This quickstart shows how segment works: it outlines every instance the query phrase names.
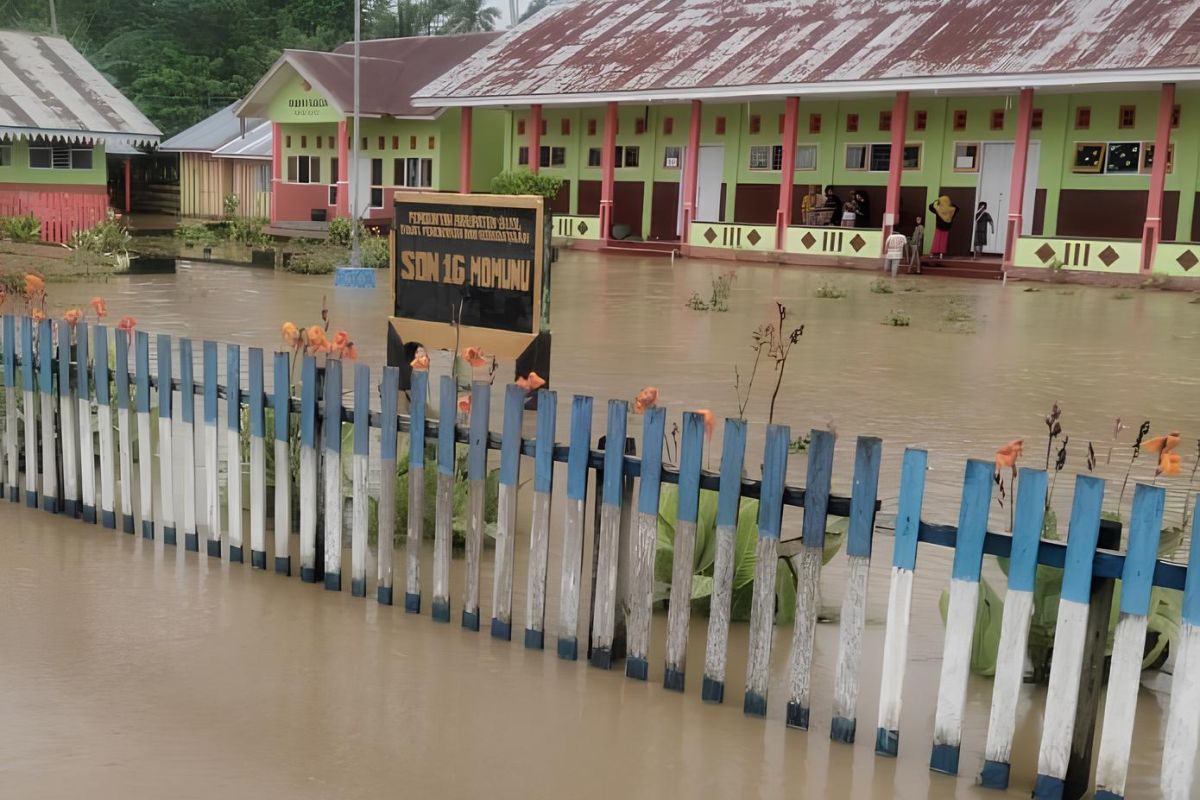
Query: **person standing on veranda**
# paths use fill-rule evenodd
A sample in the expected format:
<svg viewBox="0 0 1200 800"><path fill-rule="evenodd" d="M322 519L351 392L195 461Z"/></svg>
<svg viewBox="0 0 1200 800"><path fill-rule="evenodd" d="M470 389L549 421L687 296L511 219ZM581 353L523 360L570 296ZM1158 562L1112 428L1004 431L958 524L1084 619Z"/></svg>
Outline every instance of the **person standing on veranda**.
<svg viewBox="0 0 1200 800"><path fill-rule="evenodd" d="M973 259L981 254L991 232L994 232L994 222L988 211L986 202L980 202L974 217Z"/></svg>
<svg viewBox="0 0 1200 800"><path fill-rule="evenodd" d="M885 273L889 273L894 279L897 275L899 265L904 255L908 240L902 233L894 230L886 239L883 265Z"/></svg>
<svg viewBox="0 0 1200 800"><path fill-rule="evenodd" d="M948 196L942 194L935 203L930 204L929 209L934 215L935 231L931 248L931 255L935 258L941 259L945 256L948 248L950 231L958 210L958 206L954 204Z"/></svg>

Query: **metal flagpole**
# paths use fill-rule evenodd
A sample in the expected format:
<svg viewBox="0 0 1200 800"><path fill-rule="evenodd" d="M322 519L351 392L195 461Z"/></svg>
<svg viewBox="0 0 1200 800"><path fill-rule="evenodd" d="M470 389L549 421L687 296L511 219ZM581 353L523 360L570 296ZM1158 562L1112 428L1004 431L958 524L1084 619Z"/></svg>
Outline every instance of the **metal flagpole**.
<svg viewBox="0 0 1200 800"><path fill-rule="evenodd" d="M361 267L359 240L359 231L360 217L357 205L357 189L359 165L359 147L360 141L359 122L360 100L360 74L361 0L355 0L354 5L353 89L353 119L351 148L352 152L348 188L350 193L349 206L351 217L351 250L350 267Z"/></svg>

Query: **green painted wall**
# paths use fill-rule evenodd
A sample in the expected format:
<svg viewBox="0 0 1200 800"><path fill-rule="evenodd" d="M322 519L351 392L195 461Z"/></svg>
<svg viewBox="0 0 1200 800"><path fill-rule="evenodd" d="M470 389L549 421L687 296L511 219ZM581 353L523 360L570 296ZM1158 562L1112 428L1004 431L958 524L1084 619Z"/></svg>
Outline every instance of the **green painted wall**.
<svg viewBox="0 0 1200 800"><path fill-rule="evenodd" d="M54 169L30 168L29 163L29 141L19 139L0 143L11 147L12 159L10 166L0 166L0 184L10 183L19 184L36 184L60 186L65 185L106 185L107 175L105 149L103 143L97 143L93 149L91 169L84 170L74 169Z"/></svg>
<svg viewBox="0 0 1200 800"><path fill-rule="evenodd" d="M309 123L336 122L343 117L317 90L305 88L305 82L294 72L282 89L267 104L266 117L274 122L285 123Z"/></svg>
<svg viewBox="0 0 1200 800"><path fill-rule="evenodd" d="M1075 142L1153 141L1159 96L1157 91L1115 93L1035 94L1034 108L1042 113L1042 126L1031 133L1040 150L1036 188L1045 190L1044 236L1056 236L1061 189L1147 189L1149 175L1094 175L1073 172ZM934 201L941 187L974 187L980 173L954 171L955 144L1014 140L1018 100L1017 93L980 97L915 96L910 100L906 142L923 146L920 168L903 172L903 186L927 186L927 202ZM891 111L891 97L874 97L851 100L801 100L797 142L817 144L817 168L795 172L794 184L886 186L888 172L846 169L847 144L890 143L890 130L881 130L880 112ZM701 144L725 144L726 222L734 220L736 183L779 185L779 171L749 169L750 147L779 144L784 102L780 100L735 104L704 104ZM665 147L686 145L691 110L687 103L655 106L621 105L618 145L641 145L641 166L617 169L616 179L645 182L644 231L649 229L652 182L681 180L681 171L664 167ZM542 144L567 147L565 166L542 170L572 181L571 211L578 214L578 180L601 180L600 168L586 166L589 147L600 147L603 137L604 106L544 109L547 128ZM1200 171L1200 90L1180 90L1175 101L1181 106L1181 126L1173 131L1174 166L1166 181L1166 191L1179 191L1178 239L1189 238ZM511 111L504 129L505 157L510 168L516 165L518 148L527 143L527 135L517 135L517 121L530 118L528 110ZM1091 125L1087 131L1075 131L1075 109L1083 104L1091 108ZM1121 105L1135 105L1136 118L1134 127L1124 130L1118 125ZM810 132L810 116L820 114L820 132ZM964 127L955 130L955 111L967 114ZM925 130L914 130L917 112L925 113ZM858 115L858 131L846 130L850 114ZM571 119L570 135L561 134L560 119ZM645 115L646 132L636 133L636 120ZM716 119L725 118L725 135L716 134ZM993 130L993 112L1003 112L1002 124ZM760 118L759 133L750 133L752 116ZM588 119L597 121L594 137L586 133ZM663 129L667 117L674 122L670 134ZM1129 213L1143 214L1141 207Z"/></svg>

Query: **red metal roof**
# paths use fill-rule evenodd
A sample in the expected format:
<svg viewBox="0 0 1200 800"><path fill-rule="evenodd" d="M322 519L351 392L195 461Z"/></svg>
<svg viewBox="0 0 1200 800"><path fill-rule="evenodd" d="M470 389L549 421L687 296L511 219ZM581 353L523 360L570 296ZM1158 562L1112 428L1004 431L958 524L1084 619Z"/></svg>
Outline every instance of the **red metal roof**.
<svg viewBox="0 0 1200 800"><path fill-rule="evenodd" d="M1039 85L1055 75L1058 81L1111 81L1200 79L1200 0L807 0L582 0L578 4L552 5L416 93L419 102L451 103L504 98L569 100L570 96L669 96L750 90L758 94L806 87L820 91L906 88L1028 84Z"/></svg>

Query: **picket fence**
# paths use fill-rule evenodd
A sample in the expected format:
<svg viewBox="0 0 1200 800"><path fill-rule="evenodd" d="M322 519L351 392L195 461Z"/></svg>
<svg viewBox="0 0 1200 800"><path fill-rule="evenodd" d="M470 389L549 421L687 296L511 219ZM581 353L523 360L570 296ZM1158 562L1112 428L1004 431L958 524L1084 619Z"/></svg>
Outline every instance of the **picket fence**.
<svg viewBox="0 0 1200 800"><path fill-rule="evenodd" d="M366 365L353 364L352 408L343 406L343 363L302 357L299 398L290 396L291 353L274 353L272 394L265 391L263 350L249 348L248 386L242 387L240 346L225 344L226 382L219 385L218 343L202 342L202 382L195 381L193 341L157 335L156 374L150 374L150 335L9 316L3 317L4 421L0 478L10 501L19 502L22 471L26 504L107 528L133 533L134 442L143 447L136 462L142 536L174 545L181 526L186 550L197 551L203 535L208 556L243 562L241 411L249 411L249 546L252 567L267 569L266 447L274 442L274 571L290 576L291 492L299 490L299 575L340 591L342 570L342 423L353 425L350 585L354 596L367 595L368 487L371 429L379 430L378 468L384 477L396 474L398 433L424 431L410 440L404 608L419 614L426 589L420 573L426 446L436 447L436 496L431 617L444 624L452 618L449 585L456 444L467 443L468 519L461 624L474 631L480 627L479 587L488 450L499 450L499 499L490 630L495 639L511 639L517 495L523 456L533 459L533 498L523 642L528 649L545 646L549 537L561 536L560 609L551 626L560 658L576 660L589 473L596 472L599 511L590 648L591 665L611 668L618 614L624 616L626 676L648 680L656 529L661 484L678 483L678 511L663 679L665 689L684 690L691 577L700 489L718 491L716 554L701 696L707 703L724 701L735 536L740 497L759 498L757 559L743 704L746 715L766 716L777 562L783 506L804 507L795 619L788 665L786 724L807 730L826 515L848 516L848 581L842 604L830 737L846 744L855 740L869 567L875 524L881 441L867 436L857 439L851 498L830 495L834 435L812 431L805 489L784 485L791 437L787 425L767 426L760 482L743 478L747 423L725 420L719 474L701 470L706 434L702 416L684 413L678 469L662 463L666 411L653 407L642 418L643 457L628 456L621 445L592 449L593 398L573 397L568 445L556 444L557 393L538 392L535 438L521 438L527 394L515 385L506 386L501 435L489 431L490 384L475 382L467 427L427 420L428 374L414 372L408 415L398 415L399 371L386 367L376 386ZM1170 800L1192 797L1200 713L1200 570L1155 560L1165 501L1162 487L1136 486L1125 554L1097 549L1104 481L1078 476L1066 544L1040 540L1047 475L1039 470L1021 469L1013 535L986 532L993 480L991 463L967 462L957 527L921 521L927 453L909 448L902 462L875 749L882 756L897 756L917 542L955 548L930 766L933 771L957 775L982 559L985 553L1011 558L981 784L1006 788L1038 564L1065 569L1033 796L1061 798L1073 736L1092 578L1121 578L1123 587L1095 775L1098 799L1124 796L1152 585L1184 590L1183 615L1163 748L1162 792ZM392 536L378 536L376 595L379 603L392 604ZM622 507L634 503L629 566L624 597L617 596ZM625 443L629 416L626 401L609 400L605 441ZM384 478L377 489L378 530L393 530L396 482ZM226 402L226 529L221 524L218 404ZM551 521L554 463L566 463L566 505L561 526ZM444 375L437 387L438 420L457 420L456 386ZM158 400L159 517L154 516L151 389ZM289 485L290 435L299 415L299 487ZM198 425L206 493L199 503L195 444ZM1200 564L1200 523L1193 527L1191 563ZM92 427L94 405L100 451L97 487ZM110 337L116 353L111 396L108 358ZM185 452L172 453L176 426ZM274 409L274 430L266 430L266 408ZM316 492L323 473L323 520ZM636 477L637 501L625 492Z"/></svg>

